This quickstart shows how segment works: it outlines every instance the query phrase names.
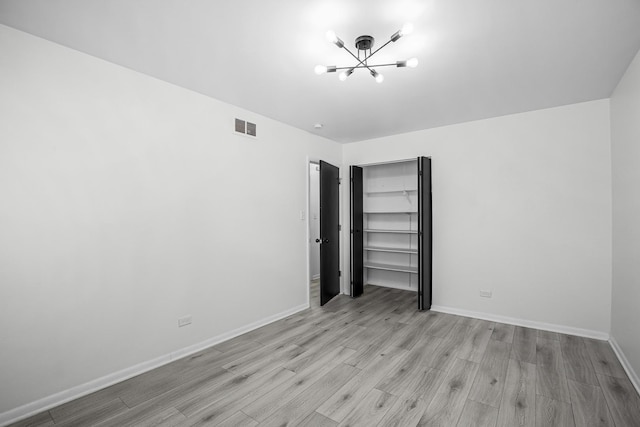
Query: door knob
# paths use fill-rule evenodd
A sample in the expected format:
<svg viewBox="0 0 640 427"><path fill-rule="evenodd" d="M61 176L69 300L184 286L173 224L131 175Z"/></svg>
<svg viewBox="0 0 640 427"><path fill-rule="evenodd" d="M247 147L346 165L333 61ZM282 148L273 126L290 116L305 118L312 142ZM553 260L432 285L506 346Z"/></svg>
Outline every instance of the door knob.
<svg viewBox="0 0 640 427"><path fill-rule="evenodd" d="M314 241L317 243L329 243L329 240L327 239L320 239L318 238Z"/></svg>
<svg viewBox="0 0 640 427"><path fill-rule="evenodd" d="M318 237L317 239L315 239L316 244L317 243L321 243L321 241Z"/></svg>

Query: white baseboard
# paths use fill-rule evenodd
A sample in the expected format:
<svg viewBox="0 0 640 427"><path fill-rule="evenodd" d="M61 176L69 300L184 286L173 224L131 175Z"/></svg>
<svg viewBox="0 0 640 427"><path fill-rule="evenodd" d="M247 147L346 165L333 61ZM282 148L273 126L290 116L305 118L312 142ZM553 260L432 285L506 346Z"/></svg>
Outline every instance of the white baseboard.
<svg viewBox="0 0 640 427"><path fill-rule="evenodd" d="M10 410L0 414L0 426L5 426L32 416L60 405L92 393L164 365L176 360L190 355L258 328L296 313L309 308L309 303L295 307L244 326L170 353L141 363L46 397Z"/></svg>
<svg viewBox="0 0 640 427"><path fill-rule="evenodd" d="M618 344L615 338L612 335L609 340L612 347L623 367L635 389L640 395L640 379L635 371L629 362L621 348Z"/></svg>
<svg viewBox="0 0 640 427"><path fill-rule="evenodd" d="M603 332L584 329L535 321L528 320L497 315L481 312L470 311L462 309L433 305L430 310L445 313L476 318L484 320L492 321L519 326L533 328L548 331L602 340L609 340L609 334Z"/></svg>

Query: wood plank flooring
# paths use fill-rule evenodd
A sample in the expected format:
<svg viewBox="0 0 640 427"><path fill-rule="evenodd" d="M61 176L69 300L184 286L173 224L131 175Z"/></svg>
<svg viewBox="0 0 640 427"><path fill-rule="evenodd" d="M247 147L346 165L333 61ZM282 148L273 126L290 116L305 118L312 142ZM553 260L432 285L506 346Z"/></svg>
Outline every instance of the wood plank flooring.
<svg viewBox="0 0 640 427"><path fill-rule="evenodd" d="M355 299L340 295L323 307L318 307L319 293L316 281L311 287L311 308L188 357L32 417L12 426L294 426L505 426L612 426L623 427L640 426L640 399L607 342L433 312L416 312L416 293L367 285L363 297Z"/></svg>

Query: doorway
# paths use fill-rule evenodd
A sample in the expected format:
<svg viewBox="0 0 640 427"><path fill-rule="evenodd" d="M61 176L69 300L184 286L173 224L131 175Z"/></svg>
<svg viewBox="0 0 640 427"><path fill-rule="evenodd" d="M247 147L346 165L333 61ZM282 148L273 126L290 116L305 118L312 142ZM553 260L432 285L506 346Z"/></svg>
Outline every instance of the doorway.
<svg viewBox="0 0 640 427"><path fill-rule="evenodd" d="M309 235L309 276L309 303L311 308L320 307L320 244L315 241L320 238L320 224L319 220L320 216L320 192L320 167L318 162L311 162L309 165L309 206L308 213Z"/></svg>

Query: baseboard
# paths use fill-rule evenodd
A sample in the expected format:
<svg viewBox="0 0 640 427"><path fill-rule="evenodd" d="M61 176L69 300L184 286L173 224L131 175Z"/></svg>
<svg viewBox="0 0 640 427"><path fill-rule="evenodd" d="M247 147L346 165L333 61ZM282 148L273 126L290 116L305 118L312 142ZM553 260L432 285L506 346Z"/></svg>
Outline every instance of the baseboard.
<svg viewBox="0 0 640 427"><path fill-rule="evenodd" d="M629 362L621 348L618 344L615 338L612 335L609 340L609 341L616 355L621 363L631 382L639 395L640 393L640 379L635 371Z"/></svg>
<svg viewBox="0 0 640 427"><path fill-rule="evenodd" d="M535 321L496 315L488 313L471 311L467 310L441 306L433 305L430 310L445 313L476 318L484 320L492 321L519 326L533 328L548 331L602 340L609 340L609 334L603 332L584 329Z"/></svg>
<svg viewBox="0 0 640 427"><path fill-rule="evenodd" d="M164 365L176 360L190 355L258 328L309 308L309 304L303 304L236 329L198 343L124 369L38 400L10 410L0 414L0 426L5 426L29 417L105 388Z"/></svg>

